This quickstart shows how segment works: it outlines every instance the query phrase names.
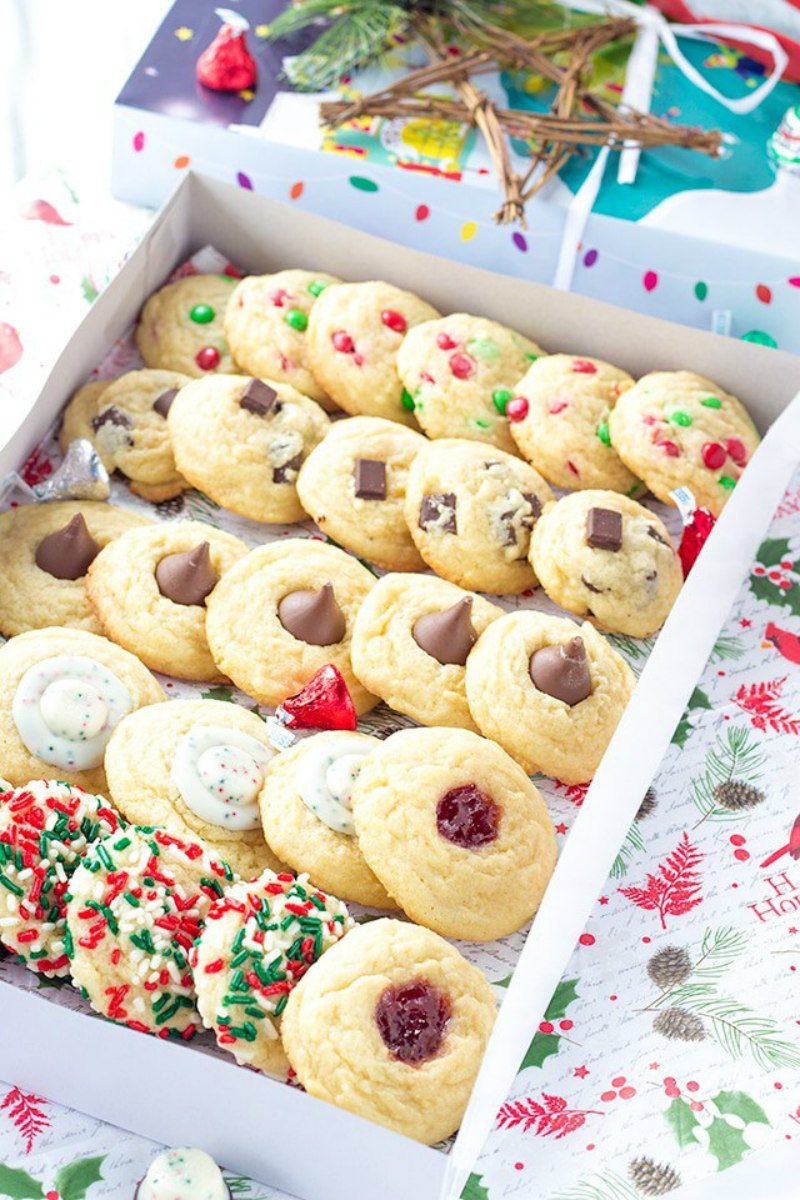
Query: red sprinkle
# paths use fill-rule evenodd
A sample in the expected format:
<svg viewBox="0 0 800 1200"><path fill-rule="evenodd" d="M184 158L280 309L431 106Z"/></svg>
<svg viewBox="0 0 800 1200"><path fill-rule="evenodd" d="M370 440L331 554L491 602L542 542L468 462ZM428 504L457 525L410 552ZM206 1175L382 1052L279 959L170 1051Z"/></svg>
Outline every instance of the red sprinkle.
<svg viewBox="0 0 800 1200"><path fill-rule="evenodd" d="M726 451L719 443L709 442L703 445L701 453L704 464L708 468L714 470L722 467L726 460Z"/></svg>
<svg viewBox="0 0 800 1200"><path fill-rule="evenodd" d="M212 346L207 346L200 349L195 356L195 361L200 369L206 371L213 370L219 364L220 358L219 350Z"/></svg>
<svg viewBox="0 0 800 1200"><path fill-rule="evenodd" d="M38 936L37 930L33 929L23 931L18 934L17 941L20 943L28 943L36 940Z"/></svg>
<svg viewBox="0 0 800 1200"><path fill-rule="evenodd" d="M341 353L353 353L355 347L352 338L344 331L337 331L332 336L332 342L335 349Z"/></svg>
<svg viewBox="0 0 800 1200"><path fill-rule="evenodd" d="M205 966L204 973L211 974L217 973L224 969L224 960L220 958L212 962Z"/></svg>
<svg viewBox="0 0 800 1200"><path fill-rule="evenodd" d="M573 373L594 374L598 371L596 366L592 361L581 359L574 359L572 365Z"/></svg>
<svg viewBox="0 0 800 1200"><path fill-rule="evenodd" d="M509 421L516 423L522 421L527 417L529 410L529 402L527 398L523 396L515 396L506 404L505 414Z"/></svg>
<svg viewBox="0 0 800 1200"><path fill-rule="evenodd" d="M407 330L407 321L401 314L393 310L384 310L381 315L383 324L392 331L404 335Z"/></svg>
<svg viewBox="0 0 800 1200"><path fill-rule="evenodd" d="M746 465L747 459L747 453L744 444L738 438L727 438L725 445L728 453L735 463L740 466Z"/></svg>
<svg viewBox="0 0 800 1200"><path fill-rule="evenodd" d="M452 374L457 378L462 379L466 379L472 376L475 371L475 366L474 361L469 355L459 352L451 356L449 363Z"/></svg>

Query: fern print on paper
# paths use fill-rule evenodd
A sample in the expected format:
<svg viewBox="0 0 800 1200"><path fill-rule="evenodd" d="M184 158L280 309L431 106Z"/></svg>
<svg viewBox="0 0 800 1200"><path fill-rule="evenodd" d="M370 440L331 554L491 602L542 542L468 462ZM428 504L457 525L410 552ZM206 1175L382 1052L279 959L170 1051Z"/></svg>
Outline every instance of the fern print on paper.
<svg viewBox="0 0 800 1200"><path fill-rule="evenodd" d="M654 912L658 915L662 929L666 929L666 917L684 915L701 902L699 868L703 855L689 840L688 834L684 832L677 847L658 868L657 872L648 874L644 885L621 887L619 892L641 909Z"/></svg>
<svg viewBox="0 0 800 1200"><path fill-rule="evenodd" d="M701 814L695 828L707 820L713 821L739 819L765 801L765 794L759 785L767 758L748 727L728 727L724 736L719 737L706 753L703 773L691 779L690 797Z"/></svg>
<svg viewBox="0 0 800 1200"><path fill-rule="evenodd" d="M497 1119L497 1129L519 1129L525 1133L532 1133L539 1136L551 1136L558 1140L581 1128L589 1116L603 1116L602 1112L597 1110L569 1108L566 1100L562 1097L542 1093L540 1102L530 1097L515 1101L509 1101L501 1107Z"/></svg>
<svg viewBox="0 0 800 1200"><path fill-rule="evenodd" d="M50 1121L44 1109L48 1101L33 1094L23 1092L19 1087L12 1087L5 1095L0 1103L0 1111L4 1112L15 1127L23 1142L26 1154L30 1153L41 1134L50 1127Z"/></svg>
<svg viewBox="0 0 800 1200"><path fill-rule="evenodd" d="M800 733L800 716L787 711L780 702L789 676L784 676L775 680L741 685L733 697L733 703L749 716L752 727L764 732L768 731L796 735Z"/></svg>

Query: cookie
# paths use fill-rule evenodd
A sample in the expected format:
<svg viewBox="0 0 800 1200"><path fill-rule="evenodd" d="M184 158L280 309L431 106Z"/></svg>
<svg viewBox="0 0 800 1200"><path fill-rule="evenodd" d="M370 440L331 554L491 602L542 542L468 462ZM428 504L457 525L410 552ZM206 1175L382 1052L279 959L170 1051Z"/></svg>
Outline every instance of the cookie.
<svg viewBox="0 0 800 1200"><path fill-rule="evenodd" d="M466 658L481 632L503 611L482 598L466 592L452 584L430 576L390 574L379 580L364 600L355 621L351 654L354 671L363 685L394 709L425 725L445 725L477 730L467 705L464 681Z"/></svg>
<svg viewBox="0 0 800 1200"><path fill-rule="evenodd" d="M317 381L339 407L352 414L382 417L417 428L397 370L397 354L408 329L440 315L430 305L415 295L383 281L331 285L322 292L310 313L306 342L308 358Z"/></svg>
<svg viewBox="0 0 800 1200"><path fill-rule="evenodd" d="M137 708L164 700L166 696L153 676L132 654L102 637L82 630L55 627L19 634L0 648L0 759L4 776L17 788L36 778L56 779L105 795L106 779L103 764L105 749L112 732L123 716Z"/></svg>
<svg viewBox="0 0 800 1200"><path fill-rule="evenodd" d="M201 1025L188 958L194 941L200 935L210 907L234 879L231 869L199 840L181 839L162 829L128 826L125 830L94 845L71 877L67 914L67 947L73 984L82 990L94 1010L105 1017L139 1031L155 1033L162 1037L190 1037Z"/></svg>
<svg viewBox="0 0 800 1200"><path fill-rule="evenodd" d="M318 891L304 875L266 873L251 882L234 884L212 908L190 959L198 998L198 1007L205 1026L213 1031L219 1045L232 1054L238 1063L286 1078L288 1064L277 1030L291 991L315 962L353 928L353 921L342 901Z"/></svg>
<svg viewBox="0 0 800 1200"><path fill-rule="evenodd" d="M500 746L463 728L404 729L392 735L366 759L353 787L351 802L359 843L368 864L410 918L447 937L483 941L504 937L522 927L536 912L556 861L555 835L544 802L532 782Z"/></svg>
<svg viewBox="0 0 800 1200"><path fill-rule="evenodd" d="M666 618L683 584L682 569L666 528L656 515L634 500L609 491L589 490L568 494L546 510L533 532L530 553L536 574L550 599L578 616L590 618L601 629L641 637L657 632Z"/></svg>
<svg viewBox="0 0 800 1200"><path fill-rule="evenodd" d="M188 375L166 370L135 370L125 374L96 391L88 385L78 391L64 412L59 441L63 452L75 438L87 438L95 447L108 473L118 472L125 477L134 493L154 503L173 498L185 490L188 485L176 468L166 417L172 402L182 386L188 382Z"/></svg>
<svg viewBox="0 0 800 1200"><path fill-rule="evenodd" d="M632 495L643 490L638 479L622 462L611 445L609 429L609 416L620 395L635 383L628 373L602 360L555 354L539 358L516 385L509 423L509 430L518 450L551 484L568 489L600 488Z"/></svg>
<svg viewBox="0 0 800 1200"><path fill-rule="evenodd" d="M321 667L331 662L338 668L347 684L359 715L374 707L377 699L360 684L351 667L350 651L353 623L358 609L375 581L373 575L353 558L337 548L309 539L289 539L257 547L225 575L208 600L206 630L212 653L219 669L246 693L262 703L273 706L302 689Z"/></svg>
<svg viewBox="0 0 800 1200"><path fill-rule="evenodd" d="M225 310L238 281L226 275L198 274L187 276L165 286L151 296L144 305L136 331L136 344L147 367L178 371L193 377L201 377L210 373L231 373L236 370L224 331Z"/></svg>
<svg viewBox="0 0 800 1200"><path fill-rule="evenodd" d="M386 910L396 906L367 864L360 850L350 807L350 799L353 783L367 755L382 743L377 739L357 732L327 731L304 738L272 759L267 768L260 798L261 817L265 836L274 853L294 870L307 872L314 884L344 899Z"/></svg>
<svg viewBox="0 0 800 1200"><path fill-rule="evenodd" d="M514 395L515 384L536 358L544 353L535 343L497 322L463 313L457 313L419 325L406 336L398 354L397 364L407 400L424 432L431 438L460 438L489 443L510 453L516 453L516 447L509 433L506 407Z"/></svg>
<svg viewBox="0 0 800 1200"><path fill-rule="evenodd" d="M553 499L552 491L535 469L514 455L465 439L443 439L429 443L413 462L406 491L405 514L408 528L425 562L442 577L467 588L498 594L516 594L535 586L536 581L528 556L531 532L545 505Z"/></svg>
<svg viewBox="0 0 800 1200"><path fill-rule="evenodd" d="M622 656L587 622L580 626L569 620L531 611L508 614L492 624L476 645L467 663L466 688L471 714L483 733L504 748L529 773L540 771L567 784L584 783L593 777L634 689L636 679Z"/></svg>
<svg viewBox="0 0 800 1200"><path fill-rule="evenodd" d="M123 719L112 736L105 756L109 794L117 808L131 823L161 826L184 837L199 837L243 877L250 879L268 867L279 871L283 866L264 842L257 799L273 752L268 740L266 725L257 715L231 702L200 699L171 701L167 706L143 708Z"/></svg>
<svg viewBox="0 0 800 1200"><path fill-rule="evenodd" d="M204 1151L192 1148L169 1148L158 1154L151 1163L144 1177L138 1185L133 1200L169 1200L173 1197L180 1197L184 1200L232 1200L232 1193L220 1169L212 1158Z"/></svg>
<svg viewBox="0 0 800 1200"><path fill-rule="evenodd" d="M0 556L3 566L0 576L0 632L7 637L52 625L68 626L100 634L102 628L91 607L85 589L86 571L102 548L125 531L149 524L145 517L107 503L92 501L56 501L16 507L0 514Z"/></svg>
<svg viewBox="0 0 800 1200"><path fill-rule="evenodd" d="M169 412L169 428L179 468L190 482L222 506L242 516L264 522L289 523L303 520L306 515L297 495L296 482L300 466L312 448L325 436L330 424L321 407L286 384L272 384L232 374L192 382L176 400Z"/></svg>
<svg viewBox="0 0 800 1200"><path fill-rule="evenodd" d="M688 371L652 373L643 377L621 397L609 418L610 437L615 450L626 465L642 479L653 494L666 503L675 504L670 495L675 488L688 487L699 505L718 515L759 442L758 431L741 402L707 379Z"/></svg>
<svg viewBox="0 0 800 1200"><path fill-rule="evenodd" d="M334 276L297 269L288 269L273 274L247 277L236 286L226 310L225 331L237 368L256 377L288 384L329 410L335 406L312 372L306 348L306 333L310 312L318 296L330 285L342 282Z"/></svg>
<svg viewBox="0 0 800 1200"><path fill-rule="evenodd" d="M335 422L326 437L311 453L301 468L296 487L301 503L325 534L355 554L385 568L393 570L419 570L425 565L409 533L404 516L404 505L409 467L415 456L428 444L422 436L393 422L374 417L357 417Z"/></svg>
<svg viewBox="0 0 800 1200"><path fill-rule="evenodd" d="M18 955L31 970L48 977L69 976L69 959L65 947L66 921L66 899L71 875L94 843L117 832L124 824L103 797L54 781L37 780L0 796L0 941L10 953Z"/></svg>
<svg viewBox="0 0 800 1200"><path fill-rule="evenodd" d="M357 927L320 959L290 995L282 1023L283 1045L302 1085L312 1095L424 1143L433 1144L448 1137L459 1127L493 1026L496 1008L493 993L485 977L448 943L431 931L388 918Z"/></svg>
<svg viewBox="0 0 800 1200"><path fill-rule="evenodd" d="M206 601L222 575L244 556L248 548L232 535L200 522L185 520L131 531L105 548L91 564L86 577L86 592L107 637L138 656L151 670L184 679L220 682L225 680L214 662L205 635Z"/></svg>

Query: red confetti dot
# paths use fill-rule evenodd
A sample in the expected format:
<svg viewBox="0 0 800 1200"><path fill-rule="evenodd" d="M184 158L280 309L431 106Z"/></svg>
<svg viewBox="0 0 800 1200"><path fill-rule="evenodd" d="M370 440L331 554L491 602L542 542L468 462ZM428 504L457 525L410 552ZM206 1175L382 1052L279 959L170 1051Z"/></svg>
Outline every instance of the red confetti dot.
<svg viewBox="0 0 800 1200"><path fill-rule="evenodd" d="M643 285L646 291L650 292L654 290L658 284L659 278L657 273L653 270L649 270L644 274L643 281Z"/></svg>
<svg viewBox="0 0 800 1200"><path fill-rule="evenodd" d="M728 453L735 463L740 466L745 466L747 459L747 453L744 445L738 438L728 438L725 444Z"/></svg>
<svg viewBox="0 0 800 1200"><path fill-rule="evenodd" d="M646 944L650 943L652 939L648 936L643 936L642 938L642 942Z"/></svg>
<svg viewBox="0 0 800 1200"><path fill-rule="evenodd" d="M381 315L383 324L392 331L401 334L405 334L407 327L407 321L401 314L393 310L384 310Z"/></svg>
<svg viewBox="0 0 800 1200"><path fill-rule="evenodd" d="M614 994L610 996L609 995L609 1000L612 1001L616 1001L619 997L615 994Z"/></svg>
<svg viewBox="0 0 800 1200"><path fill-rule="evenodd" d="M595 944L596 939L592 934L588 933L583 933L579 939L579 944L583 946L591 946Z"/></svg>
<svg viewBox="0 0 800 1200"><path fill-rule="evenodd" d="M529 408L529 403L526 397L522 396L517 396L509 400L506 405L505 414L510 422L517 423L525 419L528 414Z"/></svg>
<svg viewBox="0 0 800 1200"><path fill-rule="evenodd" d="M601 1101L606 1102L610 1102L616 1099L617 1095L616 1091L610 1090L602 1093L600 1097Z"/></svg>
<svg viewBox="0 0 800 1200"><path fill-rule="evenodd" d="M782 1090L783 1086L781 1082L775 1082L774 1085L775 1090Z"/></svg>
<svg viewBox="0 0 800 1200"><path fill-rule="evenodd" d="M800 288L800 276L795 276L788 279L788 285L795 287Z"/></svg>
<svg viewBox="0 0 800 1200"><path fill-rule="evenodd" d="M628 1086L622 1088L619 1093L621 1098L626 1100L631 1098L636 1095L636 1090L633 1086Z"/></svg>
<svg viewBox="0 0 800 1200"><path fill-rule="evenodd" d="M143 151L145 144L145 135L143 131L138 131L134 136L132 140L133 149L136 153Z"/></svg>
<svg viewBox="0 0 800 1200"><path fill-rule="evenodd" d="M518 1162L514 1164L516 1170L520 1171L524 1169L524 1164L520 1162Z"/></svg>
<svg viewBox="0 0 800 1200"><path fill-rule="evenodd" d="M60 284L60 276L56 274L51 274L49 277L50 282L53 284Z"/></svg>
<svg viewBox="0 0 800 1200"><path fill-rule="evenodd" d="M544 1034L552 1034L554 1030L554 1027L552 1023L548 1021L542 1021L539 1025L539 1031Z"/></svg>
<svg viewBox="0 0 800 1200"><path fill-rule="evenodd" d="M772 300L772 291L766 284L758 284L755 290L757 299L764 304L770 304Z"/></svg>
<svg viewBox="0 0 800 1200"><path fill-rule="evenodd" d="M595 1149L595 1145L594 1143L590 1143L586 1145L586 1149L587 1151L591 1151Z"/></svg>
<svg viewBox="0 0 800 1200"><path fill-rule="evenodd" d="M415 211L415 219L418 221L425 221L430 215L430 209L428 205L424 204L419 204Z"/></svg>
<svg viewBox="0 0 800 1200"><path fill-rule="evenodd" d="M332 343L335 349L341 353L352 353L354 349L354 344L352 339L345 331L337 331L332 336Z"/></svg>
<svg viewBox="0 0 800 1200"><path fill-rule="evenodd" d="M195 356L195 361L200 369L205 371L212 370L219 364L220 358L219 350L212 346L207 346L200 349Z"/></svg>
<svg viewBox="0 0 800 1200"><path fill-rule="evenodd" d="M291 187L289 193L291 199L296 200L300 198L304 191L304 183L301 181L296 181Z"/></svg>
<svg viewBox="0 0 800 1200"><path fill-rule="evenodd" d="M449 361L450 369L452 373L456 378L464 380L472 376L475 370L475 366L472 358L468 355L459 352L452 355Z"/></svg>
<svg viewBox="0 0 800 1200"><path fill-rule="evenodd" d="M741 846L746 843L746 839L743 835L739 834L735 834L730 836L730 843L735 846Z"/></svg>
<svg viewBox="0 0 800 1200"><path fill-rule="evenodd" d="M726 460L726 453L723 447L718 443L708 442L703 445L701 453L705 466L712 470L722 467Z"/></svg>
<svg viewBox="0 0 800 1200"><path fill-rule="evenodd" d="M612 1079L612 1086L616 1088L622 1087L626 1082L626 1077L622 1076L617 1076Z"/></svg>

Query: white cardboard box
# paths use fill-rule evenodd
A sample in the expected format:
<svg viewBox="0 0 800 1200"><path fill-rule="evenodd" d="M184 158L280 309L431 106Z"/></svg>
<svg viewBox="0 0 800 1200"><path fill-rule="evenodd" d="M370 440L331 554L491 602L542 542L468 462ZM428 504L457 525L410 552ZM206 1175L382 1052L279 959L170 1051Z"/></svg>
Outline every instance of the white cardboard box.
<svg viewBox="0 0 800 1200"><path fill-rule="evenodd" d="M250 272L300 265L350 278L384 278L421 293L442 311L471 310L515 326L547 348L605 357L638 375L657 368L692 368L742 397L763 431L780 418L738 486L704 554L673 610L568 840L510 986L459 1138L448 1157L261 1076L178 1043L161 1041L63 1008L34 993L0 983L0 1076L159 1142L202 1145L228 1166L309 1200L434 1200L441 1190L454 1197L485 1136L661 757L800 452L800 402L789 405L800 385L800 358L676 326L579 297L435 258L309 215L298 216L274 200L189 174L129 260L92 309L60 356L28 418L0 454L0 476L16 468L48 430L68 397L132 323L144 301L182 260L209 242ZM8 1030L30 1030L30 1036L10 1036Z"/></svg>

